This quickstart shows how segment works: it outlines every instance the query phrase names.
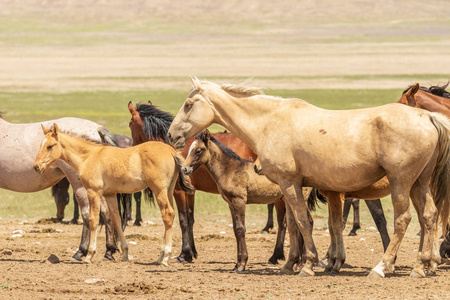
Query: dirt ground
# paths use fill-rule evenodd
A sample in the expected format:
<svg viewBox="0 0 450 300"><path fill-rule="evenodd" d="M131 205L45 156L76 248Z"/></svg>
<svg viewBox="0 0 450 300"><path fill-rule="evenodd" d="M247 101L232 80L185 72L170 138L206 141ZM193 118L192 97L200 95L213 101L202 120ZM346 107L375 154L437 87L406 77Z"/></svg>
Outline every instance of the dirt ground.
<svg viewBox="0 0 450 300"><path fill-rule="evenodd" d="M131 262L111 262L101 260L105 249L103 232L99 238L99 251L92 264L85 264L71 261L71 255L78 245L81 226L49 222L48 220L30 220L26 223L16 219L0 220L0 263L2 267L0 295L2 299L118 299L132 298L147 299L294 299L302 298L315 299L362 299L366 298L377 299L445 299L450 297L450 266L444 264L439 267L436 276L419 279L408 277L415 260L418 246L417 225L411 224L399 251L395 273L383 279L370 279L365 276L381 260L382 248L378 233L371 224L363 224L363 229L354 237L345 236L347 260L339 275L333 276L324 273L322 268L315 267L316 277L304 278L297 276L278 276L280 264L276 266L266 263L272 253L276 238L276 234L259 234L266 216L248 216L247 241L249 252L249 260L246 271L240 274L230 271L234 266L236 254L236 245L229 216L210 216L197 218L195 228L196 243L199 255L193 263L176 263L175 254L179 253L181 240L178 223L175 228L174 251L169 267L155 265L159 252L163 230L162 221L158 218L147 220L142 227L128 226L126 232ZM324 255L329 242L329 235L325 228L325 218L316 218L314 237L320 258ZM60 259L60 263L52 264L46 261L52 253ZM14 230L25 230L22 237L11 238Z"/></svg>

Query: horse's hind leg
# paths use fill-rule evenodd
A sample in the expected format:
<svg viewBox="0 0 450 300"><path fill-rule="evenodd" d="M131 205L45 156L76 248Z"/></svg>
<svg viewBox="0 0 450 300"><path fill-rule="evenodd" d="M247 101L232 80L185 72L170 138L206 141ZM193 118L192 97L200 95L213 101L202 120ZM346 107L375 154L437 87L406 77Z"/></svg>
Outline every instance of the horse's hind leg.
<svg viewBox="0 0 450 300"><path fill-rule="evenodd" d="M177 259L180 262L192 262L194 255L193 251L191 247L189 231L188 211L187 196L185 192L180 189L176 189L174 193L175 200L178 210L179 221L182 234L182 247L181 252Z"/></svg>
<svg viewBox="0 0 450 300"><path fill-rule="evenodd" d="M389 245L385 252L381 261L376 267L372 269L368 276L371 277L385 277L385 270L394 271L394 264L400 244L404 236L411 219L411 214L409 208L409 193L410 187L406 186L401 187L397 180L388 179L391 185L391 194L394 211L394 233Z"/></svg>
<svg viewBox="0 0 450 300"><path fill-rule="evenodd" d="M122 261L128 261L128 247L122 228L122 224L120 215L118 207L117 197L114 193L114 195L105 196L105 200L108 207L112 224L116 231L118 235L118 239L119 239L121 243L122 257ZM106 219L105 222L106 224Z"/></svg>
<svg viewBox="0 0 450 300"><path fill-rule="evenodd" d="M278 229L277 234L276 245L273 254L269 260L269 263L274 264L278 264L278 259L283 260L285 259L284 252L284 243L286 231L286 206L284 200L280 200L273 204L276 209L277 215Z"/></svg>
<svg viewBox="0 0 450 300"><path fill-rule="evenodd" d="M156 188L150 187L156 196L156 200L160 209L162 218L164 225L165 229L163 247L161 254L157 261L157 263L168 267L168 262L172 248L172 236L173 232L172 228L175 215L172 198L173 192L173 188L169 191L165 189L160 190Z"/></svg>
<svg viewBox="0 0 450 300"><path fill-rule="evenodd" d="M437 218L438 214L436 207L430 193L428 186L421 185L418 180L411 189L411 198L412 198L421 223L421 231L422 231L419 250L420 260L419 264L415 267L411 273L411 276L420 277L424 277L427 267L433 274L436 270L437 266L437 260L441 261L437 251L437 244L435 243Z"/></svg>
<svg viewBox="0 0 450 300"><path fill-rule="evenodd" d="M134 193L134 197L136 204L136 210L134 226L141 226L142 219L141 212L141 205L142 193L141 191L139 192ZM131 210L130 208L130 212L131 214ZM131 204L130 207L131 209Z"/></svg>
<svg viewBox="0 0 450 300"><path fill-rule="evenodd" d="M86 263L91 263L92 259L95 254L97 246L97 232L99 221L100 201L100 197L97 193L92 190L88 190L89 208L89 219L90 241L88 251L85 260Z"/></svg>
<svg viewBox="0 0 450 300"><path fill-rule="evenodd" d="M360 200L358 199L353 199L352 198L351 203L353 207L353 214L354 218L353 225L351 232L350 231L349 236L355 236L358 234L355 232L361 228L360 225Z"/></svg>

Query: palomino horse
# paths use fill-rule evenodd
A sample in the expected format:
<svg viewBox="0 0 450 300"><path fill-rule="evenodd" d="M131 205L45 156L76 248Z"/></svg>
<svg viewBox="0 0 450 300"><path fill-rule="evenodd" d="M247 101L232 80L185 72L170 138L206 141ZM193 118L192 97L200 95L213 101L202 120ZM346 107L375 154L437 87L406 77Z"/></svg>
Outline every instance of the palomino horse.
<svg viewBox="0 0 450 300"><path fill-rule="evenodd" d="M409 87L403 92L401 98L396 102L427 110L433 112L440 112L450 118L450 93L445 89L448 87L449 83L442 86L432 86L428 88L421 86L417 83L414 85ZM440 247L440 254L442 258L447 260L450 256L450 231L448 227L443 229L443 233L445 238Z"/></svg>
<svg viewBox="0 0 450 300"><path fill-rule="evenodd" d="M138 103L135 108L130 101L128 107L131 114L131 118L129 125L133 141L136 145L152 140L163 141L167 142L167 132L171 124L173 119L172 115L159 109L149 101L147 105ZM182 250L177 260L191 262L193 257L197 258L197 252L195 247L193 231L195 194L186 194L178 187L176 187L174 196L176 201L179 215L180 226L182 231ZM230 133L213 133L212 135L220 142L230 148L242 158L247 159L255 160L257 156L251 149L240 140ZM209 174L204 166L202 166L191 175L191 181L196 190L218 194L219 192L216 184ZM285 230L284 221L284 217L285 211L284 202L276 202L278 224L281 232ZM284 259L283 246L283 240L275 249L276 250L268 262L276 264L278 259ZM193 137L181 152L182 157L187 157L189 147L193 140Z"/></svg>
<svg viewBox="0 0 450 300"><path fill-rule="evenodd" d="M150 142L130 148L120 148L98 144L85 138L67 133L61 132L55 123L50 129L42 128L45 135L34 165L36 172L42 173L54 163L60 159L64 161L77 171L88 194L90 210L89 220L90 234L90 245L85 261L90 263L96 251L97 231L100 202L106 201L111 217L112 223L117 232L121 243L122 261L128 261L128 247L122 230L116 197L116 193L132 193L140 191L148 186L156 196L156 200L160 208L165 228L163 247L157 263L167 265L172 245L172 226L174 217L173 202L173 192L178 179L181 187L186 191L191 191L189 178L182 173L179 166L184 159L177 156L173 148L161 142Z"/></svg>
<svg viewBox="0 0 450 300"><path fill-rule="evenodd" d="M332 111L316 107L302 100L265 96L260 89L236 85L221 85L192 78L194 87L170 127L168 137L176 148L184 147L188 139L213 123L222 125L240 138L257 153L266 176L280 185L287 204L294 213L295 221L304 239L306 250L306 262L299 275L314 276L312 268L318 259L302 193L302 186L314 187L335 195L328 198L332 247L331 251L332 271L337 272L345 260L345 251L342 235L343 224L342 207L345 192L352 192L364 189L386 176L390 184L394 215L394 235L381 261L368 276L385 277L385 271L393 271L397 252L410 220L409 199L410 194L419 217L423 219L425 225L424 238L419 248L420 259L410 275L423 277L427 269L432 272L436 270L439 257L438 246L434 245L439 210L444 223L448 223L450 187L449 183L450 153L449 134L450 122L444 116L396 104L364 109Z"/></svg>
<svg viewBox="0 0 450 300"><path fill-rule="evenodd" d="M245 241L245 208L246 204L266 204L279 202L283 195L279 186L271 182L264 176L259 175L254 172L254 162L243 159L231 150L223 145L210 135L209 131L205 130L196 137L194 142L190 146L189 152L182 170L186 175L190 175L201 166L205 166L209 173L216 183L222 197L229 205L233 223L233 228L237 243L237 262L233 270L244 271L248 258L248 254ZM277 236L277 245L284 242L284 232L279 228ZM311 188L305 188L304 195L307 200L311 192ZM291 244L294 245L294 239L291 239ZM309 215L311 223L314 223L310 215ZM288 214L287 218L293 217ZM300 247L303 248L302 240ZM287 213L291 213L289 209Z"/></svg>
<svg viewBox="0 0 450 300"><path fill-rule="evenodd" d="M0 188L26 193L40 191L55 185L63 178L66 177L73 187L74 193L81 209L81 213L83 221L83 225L81 241L77 252L73 255L73 259L80 261L87 253L89 244L89 208L87 194L76 171L63 161L58 161L42 175L40 175L33 171L33 163L38 152L40 143L44 137L40 123L18 124L12 124L0 118L0 130L1 134L0 143L0 170ZM91 121L77 118L63 118L55 120L47 121L42 124L48 126L56 122L63 130L86 135L92 139L100 142L100 137L97 130L102 126ZM113 230L105 206L101 205L101 210L106 222L106 234L107 238L105 258L113 259L112 255L117 249L114 239Z"/></svg>

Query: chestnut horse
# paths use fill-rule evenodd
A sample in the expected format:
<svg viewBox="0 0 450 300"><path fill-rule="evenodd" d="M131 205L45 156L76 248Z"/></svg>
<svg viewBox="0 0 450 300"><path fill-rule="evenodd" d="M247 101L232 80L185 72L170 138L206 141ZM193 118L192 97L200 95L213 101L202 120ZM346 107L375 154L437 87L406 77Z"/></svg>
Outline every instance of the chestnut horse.
<svg viewBox="0 0 450 300"><path fill-rule="evenodd" d="M42 128L45 135L35 161L34 168L38 173L42 173L60 158L77 171L83 184L87 191L90 209L89 221L90 235L89 249L85 261L90 263L96 251L97 231L100 202L106 202L111 216L112 223L117 232L121 243L122 261L128 261L128 247L122 230L116 197L116 193L134 193L148 187L153 191L160 209L165 229L163 247L157 263L167 265L172 245L172 226L174 217L173 202L173 192L178 179L181 187L187 192L192 190L189 179L180 171L180 164L185 160L178 156L173 148L161 142L150 142L130 148L119 148L96 143L83 137L61 132L55 123L50 129Z"/></svg>
<svg viewBox="0 0 450 300"><path fill-rule="evenodd" d="M173 119L172 115L159 109L149 101L147 105L138 103L135 108L130 100L128 107L131 114L131 118L129 125L134 144L140 144L147 141L156 140L167 142L167 132L171 124ZM193 234L195 194L187 195L177 187L175 189L175 198L177 205L182 233L182 248L181 253L178 257L178 261L186 261L191 262L193 257L197 257ZM229 133L213 133L212 135L220 142L230 148L242 158L247 159L255 160L257 156L252 150L239 139ZM204 166L202 166L191 175L191 181L196 190L212 193L220 194L216 184L209 174ZM284 222L285 208L284 201L275 202L279 230L284 235L285 227ZM270 263L276 264L278 259L284 259L283 246L284 239L279 241L272 256L269 260ZM181 152L182 157L187 157L189 146L195 138L192 138Z"/></svg>
<svg viewBox="0 0 450 300"><path fill-rule="evenodd" d="M365 189L386 176L389 182L394 212L394 235L381 261L368 276L384 277L386 271L394 271L397 252L411 218L409 207L410 195L415 208L424 225L423 238L419 247L420 258L412 272L412 276L424 277L426 271L435 272L440 258L435 239L439 212L444 224L448 223L450 200L450 121L440 114L427 112L402 105L390 104L372 108L334 111L318 108L302 100L265 96L259 88L227 84L221 85L192 78L193 88L168 130L168 138L175 148L185 147L187 140L213 123L218 123L240 138L257 153L266 176L281 187L287 205L293 212L297 226L303 236L306 248L306 262L300 272L301 276L314 276L313 267L318 260L302 192L303 186L315 187L333 194L328 200L332 247L332 271L338 272L345 259L345 250L342 237L343 224L342 215L342 204L346 193Z"/></svg>

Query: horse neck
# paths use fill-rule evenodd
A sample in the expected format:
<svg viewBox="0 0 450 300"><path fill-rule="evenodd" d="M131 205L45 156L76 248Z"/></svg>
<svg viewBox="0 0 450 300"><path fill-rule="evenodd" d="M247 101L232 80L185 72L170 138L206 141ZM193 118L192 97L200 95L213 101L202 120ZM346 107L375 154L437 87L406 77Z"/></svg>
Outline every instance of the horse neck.
<svg viewBox="0 0 450 300"><path fill-rule="evenodd" d="M261 132L267 123L267 115L275 110L280 101L268 98L264 96L255 96L244 98L237 98L225 93L220 95L209 97L211 103L215 111L215 122L221 125L227 129L240 139L252 149L257 152L258 146L258 142L261 136ZM251 119L251 123L247 121Z"/></svg>
<svg viewBox="0 0 450 300"><path fill-rule="evenodd" d="M61 153L61 159L67 163L79 173L80 169L84 163L88 158L92 156L92 151L99 147L103 147L105 146L92 144L88 142L81 138L73 137L67 134L59 134L59 141L61 145L62 152Z"/></svg>
<svg viewBox="0 0 450 300"><path fill-rule="evenodd" d="M208 170L210 174L216 182L221 182L221 178L227 175L227 170L234 170L236 166L232 166L234 163L234 159L229 157L222 151L218 145L211 141L209 143L207 150L209 153L209 160L205 164L205 166Z"/></svg>

